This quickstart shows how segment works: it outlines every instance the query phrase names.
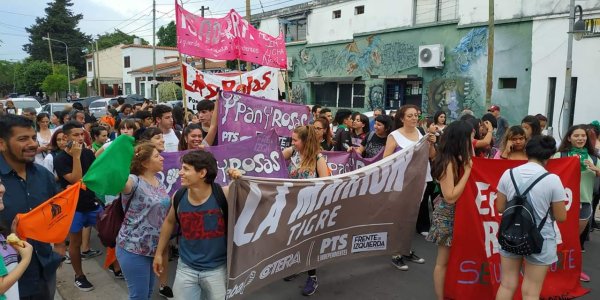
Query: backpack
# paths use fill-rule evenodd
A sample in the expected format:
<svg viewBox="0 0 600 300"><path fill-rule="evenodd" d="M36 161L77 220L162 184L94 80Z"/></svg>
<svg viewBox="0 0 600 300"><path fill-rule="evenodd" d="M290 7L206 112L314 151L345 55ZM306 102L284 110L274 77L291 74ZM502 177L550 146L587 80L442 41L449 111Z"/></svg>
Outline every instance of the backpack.
<svg viewBox="0 0 600 300"><path fill-rule="evenodd" d="M533 207L527 196L529 192L538 182L550 173L546 172L536 178L534 175L527 183L531 184L521 193L518 185L514 178L513 169L511 169L510 174L513 185L515 189L515 194L507 204L507 208L503 213L499 229L498 240L502 250L515 254L525 256L533 254L537 254L541 252L544 240L540 232L546 222L551 206L548 210L545 216L536 227L535 212Z"/></svg>
<svg viewBox="0 0 600 300"><path fill-rule="evenodd" d="M122 201L122 194L110 204L106 206L102 212L98 214L97 219L96 228L98 232L98 236L102 244L106 247L114 248L116 245L116 239L121 228L126 214L129 208L135 193L139 185L139 178L136 186L132 192L129 200L126 205L125 210L123 210Z"/></svg>
<svg viewBox="0 0 600 300"><path fill-rule="evenodd" d="M594 165L597 165L598 157L594 155L590 155L590 157L592 160ZM559 153L561 158L568 157L568 153L567 151L563 151Z"/></svg>
<svg viewBox="0 0 600 300"><path fill-rule="evenodd" d="M225 232L227 232L228 216L228 206L226 197L220 185L214 182L212 184L212 192L215 196L216 200L218 204L221 209L225 222ZM183 187L178 190L175 194L173 198L173 206L178 227L178 236L180 229L180 221L178 217L178 207L184 195L188 188Z"/></svg>

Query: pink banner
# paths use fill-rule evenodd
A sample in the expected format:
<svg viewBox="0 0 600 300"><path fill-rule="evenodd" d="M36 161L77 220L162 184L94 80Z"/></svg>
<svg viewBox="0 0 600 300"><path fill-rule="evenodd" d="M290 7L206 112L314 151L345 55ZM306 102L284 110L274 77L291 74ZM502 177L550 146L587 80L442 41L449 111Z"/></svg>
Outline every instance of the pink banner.
<svg viewBox="0 0 600 300"><path fill-rule="evenodd" d="M287 58L284 38L282 34L276 38L256 29L244 19L233 8L224 18L204 18L191 13L180 7L176 0L176 21L178 50L184 54L199 57L222 60L230 60L239 59L266 66L276 67L282 69L287 68Z"/></svg>

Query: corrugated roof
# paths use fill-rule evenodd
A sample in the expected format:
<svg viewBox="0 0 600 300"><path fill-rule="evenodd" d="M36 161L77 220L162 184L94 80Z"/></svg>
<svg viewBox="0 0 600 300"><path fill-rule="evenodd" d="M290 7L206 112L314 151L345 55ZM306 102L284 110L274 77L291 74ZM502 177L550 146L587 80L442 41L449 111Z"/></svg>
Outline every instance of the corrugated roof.
<svg viewBox="0 0 600 300"><path fill-rule="evenodd" d="M226 61L216 61L206 60L206 64L205 69L218 69L226 67ZM156 66L156 70L158 71L176 67L180 66L179 60L174 61L166 63L158 64ZM153 71L153 65L147 66L130 71L129 73L148 73ZM194 60L198 68L201 64L200 61L202 60Z"/></svg>
<svg viewBox="0 0 600 300"><path fill-rule="evenodd" d="M152 49L152 45L140 45L130 44L128 45L124 45L120 48L122 49L129 48L141 48ZM174 47L156 46L156 49L164 50L168 50L177 51L177 49L178 48Z"/></svg>

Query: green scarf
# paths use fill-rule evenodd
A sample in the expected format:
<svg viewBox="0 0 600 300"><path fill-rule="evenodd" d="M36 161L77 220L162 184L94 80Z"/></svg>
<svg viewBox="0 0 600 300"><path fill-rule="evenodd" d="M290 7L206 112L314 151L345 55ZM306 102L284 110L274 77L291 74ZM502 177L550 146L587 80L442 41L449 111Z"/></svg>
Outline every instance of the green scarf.
<svg viewBox="0 0 600 300"><path fill-rule="evenodd" d="M589 158L589 154L586 148L577 148L573 147L568 151L568 156L578 156L580 159L581 170L582 172L586 170L587 170L587 166L585 165L585 161Z"/></svg>
<svg viewBox="0 0 600 300"><path fill-rule="evenodd" d="M117 195L123 190L128 179L131 162L133 157L135 141L133 137L126 135L119 135L111 144L93 163L82 180L85 185L91 190L100 195Z"/></svg>

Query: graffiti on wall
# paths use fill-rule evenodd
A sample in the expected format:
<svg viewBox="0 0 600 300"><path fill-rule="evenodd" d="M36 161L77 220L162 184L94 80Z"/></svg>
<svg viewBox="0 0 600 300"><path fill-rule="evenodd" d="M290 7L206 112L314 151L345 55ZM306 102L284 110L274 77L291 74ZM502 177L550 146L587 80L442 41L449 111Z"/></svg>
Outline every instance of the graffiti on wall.
<svg viewBox="0 0 600 300"><path fill-rule="evenodd" d="M379 84L378 85L374 85L370 87L369 91L369 95L368 104L371 110L373 110L376 108L383 108L384 106L384 94L383 85Z"/></svg>
<svg viewBox="0 0 600 300"><path fill-rule="evenodd" d="M297 83L291 88L290 99L292 103L300 104L304 104L306 103L305 90L303 84Z"/></svg>
<svg viewBox="0 0 600 300"><path fill-rule="evenodd" d="M425 109L432 116L437 110L445 110L448 114L448 118L452 120L458 119L463 109L469 109L478 112L483 111L483 105L480 100L481 93L476 81L471 67L481 56L487 53L487 28L476 28L469 31L450 52L447 58L449 62L444 70L439 77L434 77L429 83L427 87L424 101ZM479 78L484 78L485 73L480 75Z"/></svg>
<svg viewBox="0 0 600 300"><path fill-rule="evenodd" d="M362 40L354 41L345 45L340 49L336 49L328 48L322 51L318 51L314 49L304 48L297 54L300 62L299 66L304 77L322 76L326 74L340 74L343 72L349 75L353 75L362 76L374 74L391 74L417 65L417 61L418 49L413 44L397 41L386 43L382 41L381 37L373 35L365 38L366 46Z"/></svg>

